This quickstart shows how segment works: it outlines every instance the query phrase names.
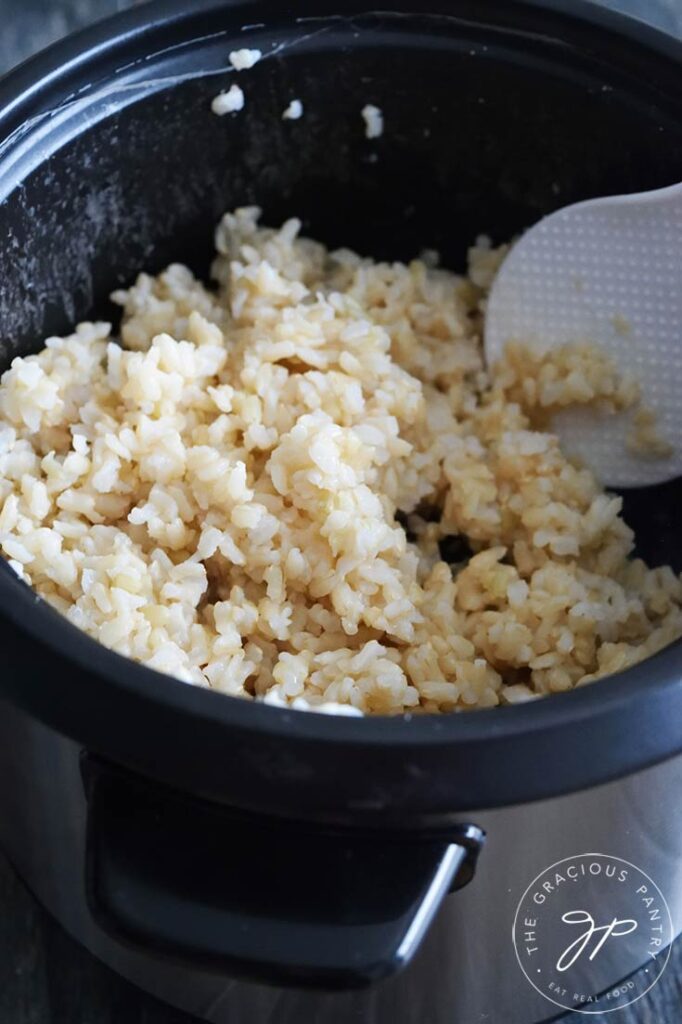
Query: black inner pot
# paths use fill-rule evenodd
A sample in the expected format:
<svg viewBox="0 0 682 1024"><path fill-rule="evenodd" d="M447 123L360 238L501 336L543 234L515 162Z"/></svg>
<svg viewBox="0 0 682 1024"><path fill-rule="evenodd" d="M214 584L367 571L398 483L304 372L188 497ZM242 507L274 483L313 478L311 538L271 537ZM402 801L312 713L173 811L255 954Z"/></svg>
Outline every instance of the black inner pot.
<svg viewBox="0 0 682 1024"><path fill-rule="evenodd" d="M537 0L430 0L430 14L414 13L415 3L392 0L388 13L365 13L362 3L302 0L293 5L172 1L143 7L61 44L24 66L0 84L0 352L3 366L85 317L114 315L106 296L142 269L154 271L177 259L205 274L212 255L212 227L226 209L251 202L263 206L266 223L299 214L311 236L380 257L410 257L426 247L439 249L446 265L462 269L465 249L481 231L501 242L560 205L596 195L662 187L679 179L682 162L681 47L650 30L575 1L541 3ZM679 644L617 678L525 707L430 719L360 721L301 714L246 703L189 687L119 658L69 626L0 566L0 639L3 651L2 690L34 714L108 758L189 791L233 804L283 815L419 825L448 820L462 809L523 801L590 785L668 757L681 748L682 692ZM681 487L678 483L626 497L626 515L639 532L641 551L655 563L682 560L675 515ZM267 57L238 79L247 96L243 113L218 119L210 110L210 98L236 79L225 71L228 52L238 46L258 46ZM384 109L385 131L379 140L366 140L359 111L369 101ZM302 120L283 123L281 113L294 96L306 107Z"/></svg>

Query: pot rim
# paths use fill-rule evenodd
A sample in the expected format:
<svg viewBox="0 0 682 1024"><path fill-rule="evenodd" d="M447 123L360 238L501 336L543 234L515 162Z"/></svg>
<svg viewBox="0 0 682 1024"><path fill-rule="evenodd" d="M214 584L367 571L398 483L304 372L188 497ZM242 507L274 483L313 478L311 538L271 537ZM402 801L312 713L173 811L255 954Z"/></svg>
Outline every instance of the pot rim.
<svg viewBox="0 0 682 1024"><path fill-rule="evenodd" d="M117 12L59 39L23 61L0 77L0 140L6 139L9 126L18 114L20 121L30 116L30 111L24 110L40 97L41 90L56 86L66 77L94 60L101 62L105 55L129 44L137 38L212 14L242 9L254 28L265 23L253 23L257 6L265 7L265 0L194 0L190 8L181 0L146 0L145 4ZM682 64L682 40L637 18L597 4L591 0L503 0L507 11L544 12L565 17L569 22L591 26L612 36L616 36ZM378 9L368 0L365 4L352 0L343 4L345 8L341 13L319 17L346 18L357 12L388 14L395 12L446 18L463 23L485 25L486 8L499 9L500 0L477 0L475 7L478 22L448 10L458 0L434 0L429 12L414 11L414 0L391 0L390 4ZM201 37L189 37L184 45L199 41ZM288 10L289 19L294 21L293 12Z"/></svg>
<svg viewBox="0 0 682 1024"><path fill-rule="evenodd" d="M682 751L682 731L676 725L675 707L682 709L682 640L626 671L569 692L515 706L479 710L472 714L373 716L361 718L294 711L231 697L180 682L117 654L73 626L24 585L0 571L0 614L22 635L61 665L59 689L53 680L25 686L3 678L0 686L20 705L62 731L106 754L116 752L101 728L92 733L74 707L74 697L65 678L70 665L109 688L109 700L120 700L122 709L163 707L190 732L209 722L223 730L237 729L252 736L358 750L391 748L399 751L457 748L459 757L483 743L492 762L496 749L527 740L551 753L559 738L564 745L580 733L596 742L601 729L612 734L614 715L622 719L624 732L645 731L646 739L636 751L629 742L607 751L599 765L575 766L562 777L562 765L543 765L544 777L520 790L497 779L501 803L523 802L601 782L660 761ZM26 118L49 90L57 89L79 68L102 65L104 57L175 25L228 8L232 18L241 10L253 22L259 9L247 0L197 0L188 11L184 0L156 0L116 15L56 43L0 79L0 139ZM653 59L663 55L682 67L682 43L649 26L583 0L505 0L506 9L553 12L575 23L586 23L608 35L624 37ZM495 0L479 1L482 17ZM390 4L392 9L411 6L400 1ZM154 765L143 760L144 769L154 773ZM496 787L491 773L489 792Z"/></svg>

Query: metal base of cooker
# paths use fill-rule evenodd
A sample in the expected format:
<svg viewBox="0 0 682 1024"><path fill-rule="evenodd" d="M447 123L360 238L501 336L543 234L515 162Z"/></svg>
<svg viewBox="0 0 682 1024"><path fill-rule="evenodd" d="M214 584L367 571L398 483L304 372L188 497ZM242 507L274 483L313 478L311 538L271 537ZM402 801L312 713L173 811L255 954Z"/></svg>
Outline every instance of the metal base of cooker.
<svg viewBox="0 0 682 1024"><path fill-rule="evenodd" d="M584 792L539 803L466 815L489 834L475 877L468 887L449 896L416 958L403 973L366 991L331 994L269 988L171 964L159 957L126 948L104 934L89 915L84 892L85 805L77 746L5 704L0 715L0 843L37 897L76 939L121 975L158 998L214 1024L398 1024L417 1021L433 1024L530 1024L553 1017L559 1009L532 988L518 966L512 940L512 926L516 908L527 885L541 871L565 857L597 851L638 864L659 885L671 909L676 935L682 928L682 833L676 813L682 788L682 756L629 778Z"/></svg>

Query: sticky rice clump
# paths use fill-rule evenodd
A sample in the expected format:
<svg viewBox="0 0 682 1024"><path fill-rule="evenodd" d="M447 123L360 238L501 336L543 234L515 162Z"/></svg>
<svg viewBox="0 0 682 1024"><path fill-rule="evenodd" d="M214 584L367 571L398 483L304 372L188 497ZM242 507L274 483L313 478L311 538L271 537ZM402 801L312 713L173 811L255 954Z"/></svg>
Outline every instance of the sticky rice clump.
<svg viewBox="0 0 682 1024"><path fill-rule="evenodd" d="M484 368L481 340L486 294L502 254L483 244L471 251L469 277L459 277L424 262L380 263L300 237L297 219L276 230L260 227L255 207L225 215L216 233L215 288L205 286L179 264L113 295L124 312L117 339L105 323L83 323L67 338L49 338L38 355L15 359L0 385L0 546L18 575L74 624L119 653L185 682L279 705L352 713L444 712L514 703L565 690L632 665L682 635L682 583L670 568L651 568L631 557L633 534L620 516L621 501L563 455L547 424L547 411L570 403L628 405L634 392L607 360L582 348L539 359L516 344L491 375Z"/></svg>

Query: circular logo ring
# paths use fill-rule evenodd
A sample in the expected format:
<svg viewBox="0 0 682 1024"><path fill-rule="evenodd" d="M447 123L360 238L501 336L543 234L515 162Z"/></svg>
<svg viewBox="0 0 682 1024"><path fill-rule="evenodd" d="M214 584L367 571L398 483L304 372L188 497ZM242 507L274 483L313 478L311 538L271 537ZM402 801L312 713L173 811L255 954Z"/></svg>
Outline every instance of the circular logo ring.
<svg viewBox="0 0 682 1024"><path fill-rule="evenodd" d="M622 858L598 853L585 853L561 859L539 873L527 887L517 907L512 928L512 937L517 961L527 980L540 995L562 1009L588 1014L614 1012L639 1000L658 982L668 963L674 938L674 929L669 907L660 889L649 875L636 865ZM634 977L645 962L650 965L641 972L642 980L637 984ZM591 984L589 990L585 983L587 977ZM595 895L601 898L595 906Z"/></svg>

